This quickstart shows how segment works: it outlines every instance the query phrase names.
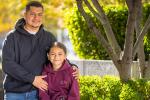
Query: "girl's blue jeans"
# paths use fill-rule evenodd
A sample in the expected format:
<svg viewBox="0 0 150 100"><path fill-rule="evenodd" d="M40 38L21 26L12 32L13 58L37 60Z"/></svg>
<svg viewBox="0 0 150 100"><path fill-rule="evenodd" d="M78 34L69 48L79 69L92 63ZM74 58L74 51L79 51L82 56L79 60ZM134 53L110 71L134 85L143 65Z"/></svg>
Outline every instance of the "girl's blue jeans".
<svg viewBox="0 0 150 100"><path fill-rule="evenodd" d="M36 90L32 91L23 93L16 93L6 92L4 95L4 100L38 100L38 95Z"/></svg>

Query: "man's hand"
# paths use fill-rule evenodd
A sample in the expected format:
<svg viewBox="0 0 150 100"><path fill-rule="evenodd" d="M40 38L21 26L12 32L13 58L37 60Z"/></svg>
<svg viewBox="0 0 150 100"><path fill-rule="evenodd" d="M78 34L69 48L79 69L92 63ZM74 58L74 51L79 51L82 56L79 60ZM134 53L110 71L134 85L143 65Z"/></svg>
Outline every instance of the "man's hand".
<svg viewBox="0 0 150 100"><path fill-rule="evenodd" d="M76 80L79 80L79 70L76 66L72 66L74 71L73 73L72 73Z"/></svg>
<svg viewBox="0 0 150 100"><path fill-rule="evenodd" d="M35 76L35 78L32 84L39 89L43 91L48 90L48 83L44 80L42 79L48 76L45 75L43 76Z"/></svg>

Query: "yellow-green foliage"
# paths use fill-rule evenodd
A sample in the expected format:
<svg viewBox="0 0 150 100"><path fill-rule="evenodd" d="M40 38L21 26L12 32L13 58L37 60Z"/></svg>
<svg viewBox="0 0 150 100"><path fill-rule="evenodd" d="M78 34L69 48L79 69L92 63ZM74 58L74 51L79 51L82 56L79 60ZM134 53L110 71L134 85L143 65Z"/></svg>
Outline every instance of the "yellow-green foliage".
<svg viewBox="0 0 150 100"><path fill-rule="evenodd" d="M144 80L145 79L135 80L131 80L126 83L124 83L120 82L119 78L110 76L101 77L97 76L81 76L80 79L79 83L80 85L80 92L81 100L149 100L150 98L150 81Z"/></svg>

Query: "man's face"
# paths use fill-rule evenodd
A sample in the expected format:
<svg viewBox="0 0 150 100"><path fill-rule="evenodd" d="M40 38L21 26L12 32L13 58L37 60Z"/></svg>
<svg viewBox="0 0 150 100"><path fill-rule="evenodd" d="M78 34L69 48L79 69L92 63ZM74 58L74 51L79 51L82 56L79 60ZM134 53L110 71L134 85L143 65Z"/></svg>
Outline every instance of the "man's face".
<svg viewBox="0 0 150 100"><path fill-rule="evenodd" d="M31 28L39 28L41 26L42 22L43 13L43 9L41 7L37 7L31 6L29 11L26 12L24 18L25 16L26 24L27 26Z"/></svg>

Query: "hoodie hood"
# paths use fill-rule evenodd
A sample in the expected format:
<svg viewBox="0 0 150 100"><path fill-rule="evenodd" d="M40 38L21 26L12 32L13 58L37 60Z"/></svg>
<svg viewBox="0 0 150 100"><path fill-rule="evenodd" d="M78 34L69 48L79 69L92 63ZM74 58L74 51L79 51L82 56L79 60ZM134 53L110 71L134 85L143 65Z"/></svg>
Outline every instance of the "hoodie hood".
<svg viewBox="0 0 150 100"><path fill-rule="evenodd" d="M19 33L26 35L33 35L31 34L24 29L24 26L26 23L24 18L19 19L16 23L15 28ZM39 29L39 30L36 35L39 35L37 34L42 33L43 29L43 25L41 25Z"/></svg>
<svg viewBox="0 0 150 100"><path fill-rule="evenodd" d="M23 28L24 24L25 26L25 22L24 18L19 19L16 23L15 28L16 29L17 29L21 27Z"/></svg>
<svg viewBox="0 0 150 100"><path fill-rule="evenodd" d="M67 60L66 59L58 71L66 70L67 68L71 67L71 66ZM47 73L51 72L56 72L54 71L53 71L52 64L50 62L47 66L46 65L44 69Z"/></svg>

